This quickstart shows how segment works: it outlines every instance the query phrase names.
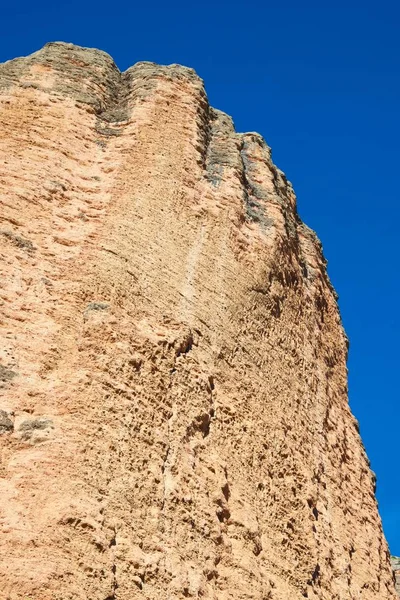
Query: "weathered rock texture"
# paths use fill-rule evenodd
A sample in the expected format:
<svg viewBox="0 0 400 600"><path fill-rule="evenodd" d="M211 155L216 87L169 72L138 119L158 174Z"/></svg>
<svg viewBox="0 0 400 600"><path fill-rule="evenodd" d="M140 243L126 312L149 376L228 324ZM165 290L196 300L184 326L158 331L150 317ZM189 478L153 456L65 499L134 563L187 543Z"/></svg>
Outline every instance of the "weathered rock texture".
<svg viewBox="0 0 400 600"><path fill-rule="evenodd" d="M140 63L121 74L108 54L54 42L29 57L11 61L0 66L1 319L0 490L0 586L2 598L42 600L227 599L300 600L394 599L395 595L389 559L375 500L373 477L347 400L346 341L320 245L314 233L299 220L292 186L271 161L270 149L258 133L236 134L230 117L209 107L201 79L189 68Z"/></svg>
<svg viewBox="0 0 400 600"><path fill-rule="evenodd" d="M391 556L391 560L392 568L394 573L395 579L395 585L397 593L400 598L400 557Z"/></svg>

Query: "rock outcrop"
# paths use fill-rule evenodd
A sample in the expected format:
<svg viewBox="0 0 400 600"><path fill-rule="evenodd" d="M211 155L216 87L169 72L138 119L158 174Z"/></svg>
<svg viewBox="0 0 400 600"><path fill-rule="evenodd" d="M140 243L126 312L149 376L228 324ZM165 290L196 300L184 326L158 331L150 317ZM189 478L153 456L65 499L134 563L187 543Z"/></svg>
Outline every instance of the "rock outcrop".
<svg viewBox="0 0 400 600"><path fill-rule="evenodd" d="M395 579L395 587L398 595L400 598L400 557L391 556L391 562L394 575Z"/></svg>
<svg viewBox="0 0 400 600"><path fill-rule="evenodd" d="M0 65L1 322L0 367L0 556L1 597L13 600L251 599L276 600L393 600L395 596L390 562L374 495L374 479L347 401L346 340L318 237L299 220L293 188L272 161L270 150L260 134L236 134L230 117L210 107L200 78L189 68L138 63L122 74L107 53L54 42L31 56Z"/></svg>

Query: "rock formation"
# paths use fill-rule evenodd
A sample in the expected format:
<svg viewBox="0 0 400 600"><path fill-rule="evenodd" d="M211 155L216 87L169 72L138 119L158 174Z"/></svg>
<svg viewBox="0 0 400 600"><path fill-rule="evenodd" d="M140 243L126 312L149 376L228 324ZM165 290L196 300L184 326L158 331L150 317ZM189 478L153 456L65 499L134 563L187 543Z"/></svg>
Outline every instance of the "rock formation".
<svg viewBox="0 0 400 600"><path fill-rule="evenodd" d="M392 568L394 573L395 579L395 585L397 593L400 598L400 557L391 556L391 560Z"/></svg>
<svg viewBox="0 0 400 600"><path fill-rule="evenodd" d="M7 600L164 600L187 598L281 600L394 600L395 594L390 562L374 495L374 479L347 401L346 340L318 237L298 219L294 191L282 172L273 165L269 148L258 133L236 134L230 117L210 107L200 78L190 69L142 62L121 73L107 53L54 42L32 55L0 65L1 322L0 367L1 392L0 409L0 587Z"/></svg>

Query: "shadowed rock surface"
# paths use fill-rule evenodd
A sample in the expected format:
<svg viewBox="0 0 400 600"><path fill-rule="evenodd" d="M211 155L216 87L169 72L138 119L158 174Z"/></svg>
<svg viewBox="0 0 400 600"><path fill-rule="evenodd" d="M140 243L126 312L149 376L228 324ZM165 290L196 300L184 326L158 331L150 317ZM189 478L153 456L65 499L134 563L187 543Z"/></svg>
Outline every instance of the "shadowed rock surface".
<svg viewBox="0 0 400 600"><path fill-rule="evenodd" d="M400 598L400 557L391 556L391 563L394 574L395 580L395 585L397 593Z"/></svg>
<svg viewBox="0 0 400 600"><path fill-rule="evenodd" d="M283 173L273 164L269 147L258 133L236 134L231 118L209 106L202 81L190 68L138 63L122 74L107 53L54 42L34 54L0 65L0 157L2 308L0 431L0 581L3 597L9 600L151 600L187 598L281 600L395 600L391 566L374 495L374 478L347 401L347 343L319 240L297 217L295 193Z"/></svg>

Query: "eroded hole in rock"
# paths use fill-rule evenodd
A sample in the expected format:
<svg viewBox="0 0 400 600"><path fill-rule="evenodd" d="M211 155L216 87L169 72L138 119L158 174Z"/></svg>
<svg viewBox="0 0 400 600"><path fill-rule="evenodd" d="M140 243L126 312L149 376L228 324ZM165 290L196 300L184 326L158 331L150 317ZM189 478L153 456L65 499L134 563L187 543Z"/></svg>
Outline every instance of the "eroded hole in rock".
<svg viewBox="0 0 400 600"><path fill-rule="evenodd" d="M319 566L318 562L312 574L311 578L312 579L307 582L310 585L312 585L316 583L320 576L320 564Z"/></svg>
<svg viewBox="0 0 400 600"><path fill-rule="evenodd" d="M142 358L138 357L134 356L136 357L133 357L128 360L128 364L136 371L140 371L142 366L143 362Z"/></svg>
<svg viewBox="0 0 400 600"><path fill-rule="evenodd" d="M190 426L188 426L187 431L187 438L189 438L195 434L196 432L200 432L204 438L208 436L210 432L211 417L209 413L204 413L204 414L197 416Z"/></svg>
<svg viewBox="0 0 400 600"><path fill-rule="evenodd" d="M221 507L217 512L217 516L218 520L222 523L226 522L230 517L231 514L228 508L224 507L224 508Z"/></svg>
<svg viewBox="0 0 400 600"><path fill-rule="evenodd" d="M258 538L253 541L254 545L253 549L253 553L255 556L259 556L261 553L263 549L262 547L261 540Z"/></svg>
<svg viewBox="0 0 400 600"><path fill-rule="evenodd" d="M202 433L204 438L208 436L210 432L210 423L211 421L210 416L209 414L205 414L202 419L202 421L200 427Z"/></svg>
<svg viewBox="0 0 400 600"><path fill-rule="evenodd" d="M225 522L230 518L231 514L229 508L223 503L222 499L217 500L218 508L216 512L218 519L221 523Z"/></svg>
<svg viewBox="0 0 400 600"><path fill-rule="evenodd" d="M227 502L229 500L230 496L230 490L228 482L226 482L222 488L222 492Z"/></svg>
<svg viewBox="0 0 400 600"><path fill-rule="evenodd" d="M292 521L288 521L286 527L293 532L294 530L294 525Z"/></svg>
<svg viewBox="0 0 400 600"><path fill-rule="evenodd" d="M187 354L191 349L192 351L193 343L193 337L192 332L189 332L180 342L180 343L176 349L176 357L178 357L183 354Z"/></svg>
<svg viewBox="0 0 400 600"><path fill-rule="evenodd" d="M76 517L68 517L66 518L61 520L60 523L67 525L69 525L75 528L80 528L84 530L95 530L95 526L87 521L83 519Z"/></svg>

